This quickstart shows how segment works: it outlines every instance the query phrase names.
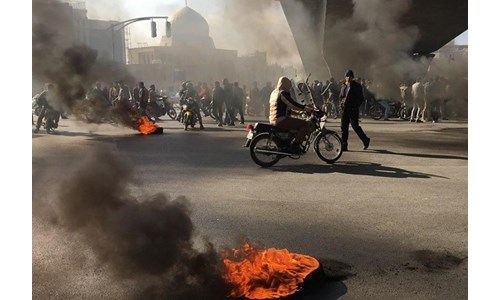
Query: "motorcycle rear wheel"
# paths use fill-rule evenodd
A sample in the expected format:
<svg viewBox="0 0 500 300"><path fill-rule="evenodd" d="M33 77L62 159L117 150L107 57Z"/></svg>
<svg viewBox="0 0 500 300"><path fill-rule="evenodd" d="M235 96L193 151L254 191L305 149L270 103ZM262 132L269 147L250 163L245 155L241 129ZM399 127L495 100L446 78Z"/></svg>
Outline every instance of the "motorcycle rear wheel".
<svg viewBox="0 0 500 300"><path fill-rule="evenodd" d="M323 132L322 132L315 138L314 145L314 149L318 157L322 160L329 164L332 164L340 158L342 154L342 146L341 139L337 133L333 131L328 130Z"/></svg>
<svg viewBox="0 0 500 300"><path fill-rule="evenodd" d="M252 160L258 165L265 168L270 167L277 163L282 157L282 156L274 154L256 153L255 150L265 150L278 151L278 146L275 138L271 138L270 133L261 133L254 137L251 142L249 147Z"/></svg>

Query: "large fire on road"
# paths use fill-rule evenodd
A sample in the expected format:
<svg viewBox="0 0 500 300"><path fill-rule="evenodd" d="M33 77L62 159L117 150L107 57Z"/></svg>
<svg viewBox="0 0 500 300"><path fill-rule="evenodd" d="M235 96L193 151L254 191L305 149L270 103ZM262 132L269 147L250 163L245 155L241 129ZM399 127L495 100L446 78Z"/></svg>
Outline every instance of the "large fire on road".
<svg viewBox="0 0 500 300"><path fill-rule="evenodd" d="M224 280L233 286L229 296L234 298L245 297L249 299L274 299L289 296L301 290L301 285L309 274L321 267L319 263L315 258L306 255L291 253L286 249L278 249L272 248L260 251L246 242L241 249L233 249L232 251L223 253L224 259L225 271L223 275Z"/></svg>

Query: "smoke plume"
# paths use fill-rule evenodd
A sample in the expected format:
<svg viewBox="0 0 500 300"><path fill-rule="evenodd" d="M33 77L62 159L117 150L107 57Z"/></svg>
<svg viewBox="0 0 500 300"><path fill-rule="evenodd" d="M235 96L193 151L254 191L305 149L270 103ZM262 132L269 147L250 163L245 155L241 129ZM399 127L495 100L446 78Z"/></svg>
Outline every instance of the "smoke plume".
<svg viewBox="0 0 500 300"><path fill-rule="evenodd" d="M376 84L371 87L379 97L399 97L399 84L404 80L415 77L424 72L427 66L419 60L415 60L408 54L416 41L418 34L418 28L414 27L402 28L397 22L411 6L411 0L383 0L365 1L353 0L353 13L350 18L338 20L328 20L326 26L332 25L331 22L335 22L325 37L326 48L337 50L333 53L325 53L330 64L332 75L336 78L342 78L346 69L353 69L356 76L372 79Z"/></svg>
<svg viewBox="0 0 500 300"><path fill-rule="evenodd" d="M218 48L227 49L236 49L241 53L245 54L252 53L256 51L265 51L269 61L287 65L295 64L296 65L300 64L300 60L291 31L281 10L279 2L274 0L254 0L250 1L242 0L226 0L221 19L210 19L211 29Z"/></svg>
<svg viewBox="0 0 500 300"><path fill-rule="evenodd" d="M32 43L32 74L34 83L42 83L49 82L54 84L56 88L56 93L53 104L56 108L72 114L78 119L92 123L110 122L112 120L124 126L135 128L135 121L138 115L131 108L124 105L104 109L101 105L97 105L89 101L84 101L88 91L92 88L96 81L110 82L122 80L129 84L135 82L133 76L128 73L124 66L109 60L98 58L97 51L85 45L75 44L72 25L74 21L68 5L56 0L33 0Z"/></svg>
<svg viewBox="0 0 500 300"><path fill-rule="evenodd" d="M401 100L399 86L403 81L410 85L418 78L425 81L439 77L448 82L450 86L448 98L454 98L458 105L464 106L464 100L467 96L465 87L465 97L463 85L467 86L467 58L463 56L458 57L454 63L449 63L448 59L414 56L412 50L419 35L419 29L414 26L401 27L402 20L413 4L413 0L376 0L370 1L352 0L353 10L351 17L337 20L327 20L328 33L325 37L325 49L336 49L329 53L325 53L325 57L328 62L333 78L343 78L345 70L350 69L354 70L355 76L370 79L369 89L379 98ZM442 98L445 96L436 94L430 98Z"/></svg>
<svg viewBox="0 0 500 300"><path fill-rule="evenodd" d="M73 176L61 184L61 188L55 207L58 217L58 222L64 229L77 234L88 244L102 264L107 266L118 279L133 279L139 282L147 282L147 287L140 296L145 298L160 297L167 295L185 295L190 292L208 296L201 299L220 299L222 295L226 295L226 288L220 276L220 257L210 242L205 239L205 251L199 251L193 247L194 228L191 218L190 202L184 197L172 198L165 194L158 194L140 199L131 195L130 186L135 182L131 168L115 154L99 148Z"/></svg>

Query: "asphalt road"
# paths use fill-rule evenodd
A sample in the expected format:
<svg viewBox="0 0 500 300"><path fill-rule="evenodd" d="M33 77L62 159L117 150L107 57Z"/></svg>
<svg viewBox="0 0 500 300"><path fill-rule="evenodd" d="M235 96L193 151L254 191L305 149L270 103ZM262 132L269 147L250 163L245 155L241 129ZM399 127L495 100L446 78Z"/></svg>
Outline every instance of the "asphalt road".
<svg viewBox="0 0 500 300"><path fill-rule="evenodd" d="M131 165L140 183L131 189L137 195L166 193L174 197L185 195L192 203L192 216L198 240L205 235L218 247L235 246L242 237L262 243L265 247L283 249L316 257L332 280L314 291L304 294L304 299L466 299L468 282L468 202L468 121L451 121L417 124L404 121L376 121L363 118L361 125L371 140L370 148L362 151L362 143L351 129L349 148L334 165L324 164L311 150L298 160L284 159L272 168L261 168L252 162L247 148L242 148L246 133L243 125L219 128L209 120L205 120L206 130L183 130L178 122L167 120L158 123L166 129L162 135L143 136L130 129L105 125L91 125L79 123L71 119L61 121L55 134L33 133L32 143L33 157L33 244L32 276L33 299L128 299L135 288L129 281L112 278L104 266L99 265L89 248L75 234L59 229L50 205L56 196L61 181L69 177L96 148L102 146L119 155ZM326 126L339 131L339 120L331 120Z"/></svg>

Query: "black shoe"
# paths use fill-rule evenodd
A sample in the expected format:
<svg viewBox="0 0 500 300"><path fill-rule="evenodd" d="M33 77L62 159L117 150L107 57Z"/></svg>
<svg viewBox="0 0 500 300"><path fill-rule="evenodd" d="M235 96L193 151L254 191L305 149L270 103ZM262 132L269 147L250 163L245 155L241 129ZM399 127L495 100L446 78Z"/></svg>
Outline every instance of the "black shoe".
<svg viewBox="0 0 500 300"><path fill-rule="evenodd" d="M369 138L367 138L367 140L364 144L364 149L363 147L364 150L368 149L370 142L371 139Z"/></svg>
<svg viewBox="0 0 500 300"><path fill-rule="evenodd" d="M223 125L224 124L220 123L216 126L221 127L223 127Z"/></svg>
<svg viewBox="0 0 500 300"><path fill-rule="evenodd" d="M344 152L348 151L348 149L347 145L342 145L341 150L342 148L343 153Z"/></svg>
<svg viewBox="0 0 500 300"><path fill-rule="evenodd" d="M200 130L204 130L204 126L202 124L200 127Z"/></svg>
<svg viewBox="0 0 500 300"><path fill-rule="evenodd" d="M303 154L304 152L302 148L299 144L291 144L286 150L286 152L293 154Z"/></svg>
<svg viewBox="0 0 500 300"><path fill-rule="evenodd" d="M236 125L232 122L233 123L228 124L228 126L234 126Z"/></svg>
<svg viewBox="0 0 500 300"><path fill-rule="evenodd" d="M38 133L39 132L39 128L35 128L34 133Z"/></svg>
<svg viewBox="0 0 500 300"><path fill-rule="evenodd" d="M240 124L246 124L244 122L240 122Z"/></svg>

